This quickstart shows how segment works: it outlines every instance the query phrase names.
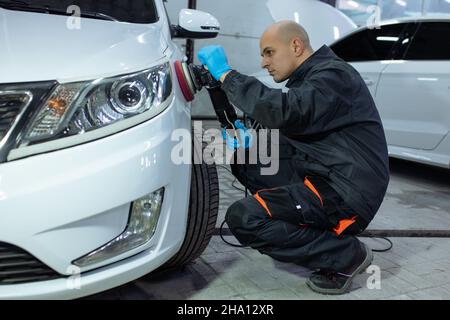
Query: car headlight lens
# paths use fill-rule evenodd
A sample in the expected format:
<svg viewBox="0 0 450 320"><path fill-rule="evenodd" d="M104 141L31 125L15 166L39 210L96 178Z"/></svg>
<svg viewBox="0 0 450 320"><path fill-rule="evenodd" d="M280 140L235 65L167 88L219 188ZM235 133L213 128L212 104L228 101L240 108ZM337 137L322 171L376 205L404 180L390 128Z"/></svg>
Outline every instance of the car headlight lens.
<svg viewBox="0 0 450 320"><path fill-rule="evenodd" d="M20 154L27 155L25 149L32 148L31 153L35 153L38 149L33 146L46 144L45 148L39 146L39 151L48 151L56 148L47 143L67 137L64 144L59 143L58 148L70 146L115 133L148 120L164 110L167 106L172 92L172 85L170 64L167 62L150 69L136 73L112 78L104 78L89 82L82 82L63 84L58 85L51 95L32 119L20 141L17 149L11 152L13 158L19 158ZM129 126L118 126L116 131L113 126L126 119L136 119L136 121L129 121ZM95 130L95 134L90 137L89 133ZM99 131L108 127L103 133Z"/></svg>
<svg viewBox="0 0 450 320"><path fill-rule="evenodd" d="M111 92L112 94L111 103L117 112L124 114L137 111L143 108L147 99L149 94L148 89L144 84L138 81L124 81L113 84Z"/></svg>

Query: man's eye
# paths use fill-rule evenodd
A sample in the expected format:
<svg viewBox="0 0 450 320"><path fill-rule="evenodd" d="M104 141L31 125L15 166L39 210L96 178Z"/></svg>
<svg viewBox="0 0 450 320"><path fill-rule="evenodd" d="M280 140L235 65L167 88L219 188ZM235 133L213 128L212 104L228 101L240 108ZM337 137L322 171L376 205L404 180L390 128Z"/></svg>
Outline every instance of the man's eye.
<svg viewBox="0 0 450 320"><path fill-rule="evenodd" d="M271 57L273 55L274 51L272 50L266 50L260 55L264 58L265 57Z"/></svg>

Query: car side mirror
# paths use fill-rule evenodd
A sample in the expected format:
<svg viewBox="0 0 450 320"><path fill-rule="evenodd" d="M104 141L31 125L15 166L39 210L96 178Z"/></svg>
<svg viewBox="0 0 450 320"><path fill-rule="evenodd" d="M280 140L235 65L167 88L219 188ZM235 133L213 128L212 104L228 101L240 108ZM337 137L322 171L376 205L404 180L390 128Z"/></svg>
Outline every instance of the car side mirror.
<svg viewBox="0 0 450 320"><path fill-rule="evenodd" d="M197 10L187 9L182 9L179 14L179 18L178 25L172 25L171 29L172 33L172 37L177 38L185 38L198 39L213 38L217 37L220 30L220 25L218 21L215 17L208 13Z"/></svg>

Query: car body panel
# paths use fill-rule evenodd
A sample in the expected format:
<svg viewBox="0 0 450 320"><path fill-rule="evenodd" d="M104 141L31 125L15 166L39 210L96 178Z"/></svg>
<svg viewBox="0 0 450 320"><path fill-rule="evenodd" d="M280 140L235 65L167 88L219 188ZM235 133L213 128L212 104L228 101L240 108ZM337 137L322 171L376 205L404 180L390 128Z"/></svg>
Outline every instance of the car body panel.
<svg viewBox="0 0 450 320"><path fill-rule="evenodd" d="M382 117L387 139L390 145L423 150L434 150L450 131L450 73L450 60L448 61L404 61L400 63L392 63L383 71L379 87L376 96L376 103Z"/></svg>
<svg viewBox="0 0 450 320"><path fill-rule="evenodd" d="M447 135L439 144L435 149L430 151L428 150L414 149L396 146L388 145L389 152L389 156L396 158L417 162L429 165L436 166L448 169L450 168L450 134Z"/></svg>
<svg viewBox="0 0 450 320"><path fill-rule="evenodd" d="M388 61L380 61L376 62L355 62L351 64L361 75L369 90L373 97L375 97L380 83L380 79L383 72L388 66Z"/></svg>

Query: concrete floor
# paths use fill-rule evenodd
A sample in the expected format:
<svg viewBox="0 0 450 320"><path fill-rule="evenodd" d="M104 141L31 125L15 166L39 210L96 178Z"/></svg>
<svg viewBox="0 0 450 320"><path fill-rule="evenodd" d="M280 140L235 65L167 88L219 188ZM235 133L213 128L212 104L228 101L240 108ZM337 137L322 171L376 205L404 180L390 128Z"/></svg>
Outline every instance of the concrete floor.
<svg viewBox="0 0 450 320"><path fill-rule="evenodd" d="M357 276L353 283L351 292L341 296L325 296L314 293L304 284L310 271L292 264L278 262L251 249L234 248L224 244L219 236L214 236L206 250L201 257L181 270L155 275L149 275L123 286L89 297L89 299L206 299L269 300L315 299L450 299L450 238L391 238L394 244L393 250L385 253L376 253L373 265L380 269ZM435 168L400 160L391 159L391 180L384 202L375 218L368 229L429 230L450 230L450 170ZM217 227L222 222L225 212L230 203L243 197L242 193L231 186L234 179L225 168L219 167L221 190L220 212ZM373 248L380 248L386 245L384 241L367 238L360 238ZM237 241L231 236L227 236L229 242ZM376 283L378 273L381 280Z"/></svg>

